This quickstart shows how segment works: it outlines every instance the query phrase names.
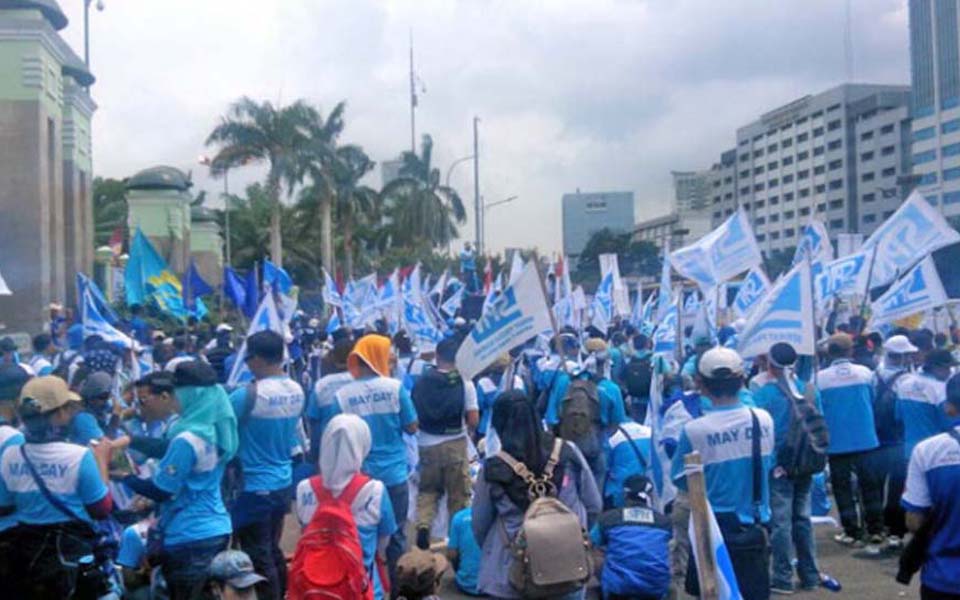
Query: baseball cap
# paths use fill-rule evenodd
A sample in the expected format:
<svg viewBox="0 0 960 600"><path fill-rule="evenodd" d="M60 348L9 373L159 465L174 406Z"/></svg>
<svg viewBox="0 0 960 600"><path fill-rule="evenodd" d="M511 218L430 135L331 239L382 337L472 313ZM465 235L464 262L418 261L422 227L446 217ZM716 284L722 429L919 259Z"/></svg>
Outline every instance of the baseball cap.
<svg viewBox="0 0 960 600"><path fill-rule="evenodd" d="M924 366L933 368L942 367L949 367L956 366L959 364L950 351L942 349L937 349L928 353L924 361Z"/></svg>
<svg viewBox="0 0 960 600"><path fill-rule="evenodd" d="M883 345L883 346L887 353L896 354L908 354L918 352L918 348L910 342L906 335L893 335Z"/></svg>
<svg viewBox="0 0 960 600"><path fill-rule="evenodd" d="M258 583L268 580L255 572L251 559L246 553L238 550L224 550L213 557L209 569L209 575L211 579L228 584L232 587L238 589L246 589Z"/></svg>
<svg viewBox="0 0 960 600"><path fill-rule="evenodd" d="M94 399L110 393L113 388L113 379L109 374L99 371L89 375L85 380L80 390L80 396L84 399Z"/></svg>
<svg viewBox="0 0 960 600"><path fill-rule="evenodd" d="M216 332L219 333L227 332L231 332L234 330L233 327L226 323L220 323L216 328Z"/></svg>
<svg viewBox="0 0 960 600"><path fill-rule="evenodd" d="M769 351L768 356L771 363L776 367L792 367L795 363L797 359L797 352L789 343L783 342L779 342L772 345Z"/></svg>
<svg viewBox="0 0 960 600"><path fill-rule="evenodd" d="M699 374L708 379L731 379L744 376L744 367L743 360L737 352L731 349L722 347L717 347L707 350L701 357L698 364Z"/></svg>
<svg viewBox="0 0 960 600"><path fill-rule="evenodd" d="M44 376L34 378L28 381L23 387L20 394L20 405L22 413L32 415L43 414L57 409L73 401L81 401L80 396L69 389L65 381L55 376Z"/></svg>

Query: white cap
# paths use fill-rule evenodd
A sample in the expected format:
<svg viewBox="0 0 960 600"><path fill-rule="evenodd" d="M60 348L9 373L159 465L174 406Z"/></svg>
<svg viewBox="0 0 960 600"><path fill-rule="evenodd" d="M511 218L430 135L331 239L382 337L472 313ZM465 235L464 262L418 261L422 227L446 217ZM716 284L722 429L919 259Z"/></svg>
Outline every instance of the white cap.
<svg viewBox="0 0 960 600"><path fill-rule="evenodd" d="M884 348L887 353L898 354L908 354L918 352L918 348L911 343L905 335L896 335L889 338L883 345Z"/></svg>
<svg viewBox="0 0 960 600"><path fill-rule="evenodd" d="M744 365L743 360L737 352L731 349L722 347L715 347L705 352L700 358L698 368L700 375L709 379L726 379L743 376L744 372Z"/></svg>
<svg viewBox="0 0 960 600"><path fill-rule="evenodd" d="M321 324L320 320L317 318L311 318L308 323L308 326L312 328L319 328Z"/></svg>
<svg viewBox="0 0 960 600"><path fill-rule="evenodd" d="M226 323L221 323L216 327L216 331L217 333L226 332L231 332L234 330L233 327Z"/></svg>

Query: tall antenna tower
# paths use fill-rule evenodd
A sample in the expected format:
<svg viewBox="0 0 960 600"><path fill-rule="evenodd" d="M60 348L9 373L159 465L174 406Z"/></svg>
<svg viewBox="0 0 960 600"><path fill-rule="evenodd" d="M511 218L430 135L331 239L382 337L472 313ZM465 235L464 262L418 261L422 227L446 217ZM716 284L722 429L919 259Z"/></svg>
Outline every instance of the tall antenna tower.
<svg viewBox="0 0 960 600"><path fill-rule="evenodd" d="M411 152L416 153L415 112L418 101L416 90L416 77L414 67L414 54L412 28L411 27L409 38L409 80L410 102L410 130Z"/></svg>
<svg viewBox="0 0 960 600"><path fill-rule="evenodd" d="M852 34L853 22L851 3L852 5L852 0L845 0L845 13L843 37L844 47L845 79L846 83L852 83L855 76L854 56Z"/></svg>

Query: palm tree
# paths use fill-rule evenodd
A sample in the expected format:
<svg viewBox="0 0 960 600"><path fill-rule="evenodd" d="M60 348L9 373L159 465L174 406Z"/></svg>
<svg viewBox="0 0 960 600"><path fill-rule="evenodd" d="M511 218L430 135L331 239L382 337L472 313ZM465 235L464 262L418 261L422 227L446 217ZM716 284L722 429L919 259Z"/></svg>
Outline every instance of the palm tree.
<svg viewBox="0 0 960 600"><path fill-rule="evenodd" d="M320 118L317 110L301 100L289 105L276 107L266 100L260 104L246 96L235 102L207 138L206 145L218 145L219 149L211 162L211 173L215 176L223 175L229 169L248 164L266 162L268 166L266 188L272 205L270 223L270 252L272 260L282 266L281 206L280 201L281 185L285 186L289 195L303 177L301 154L311 141L311 127Z"/></svg>
<svg viewBox="0 0 960 600"><path fill-rule="evenodd" d="M332 272L333 260L332 210L336 192L336 184L333 176L334 166L337 162L336 145L344 126L345 101L340 101L325 119L316 111L308 128L308 142L303 148L299 158L300 162L299 166L300 172L310 175L312 184L301 192L301 201L309 210L318 212L321 229L321 258L323 266L328 272Z"/></svg>
<svg viewBox="0 0 960 600"><path fill-rule="evenodd" d="M454 188L440 184L440 170L431 166L433 139L428 135L423 135L420 156L408 151L402 155L403 164L399 171L400 177L386 185L381 192L381 198L389 219L394 243L403 246L413 246L417 241L425 239L435 248L444 246L459 236L456 224L463 224L466 219L466 211L462 200Z"/></svg>
<svg viewBox="0 0 960 600"><path fill-rule="evenodd" d="M344 270L348 278L353 278L354 234L358 225L375 222L379 218L380 208L379 194L368 186L360 184L361 179L374 168L375 164L359 146L347 145L337 149L334 163L330 166L335 192L335 212L340 232L343 236Z"/></svg>

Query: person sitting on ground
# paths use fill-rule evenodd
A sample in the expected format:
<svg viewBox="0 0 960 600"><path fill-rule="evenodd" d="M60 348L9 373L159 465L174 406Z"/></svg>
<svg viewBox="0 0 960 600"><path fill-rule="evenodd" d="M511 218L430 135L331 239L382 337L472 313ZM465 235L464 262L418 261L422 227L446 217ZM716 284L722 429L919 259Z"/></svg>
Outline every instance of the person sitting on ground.
<svg viewBox="0 0 960 600"><path fill-rule="evenodd" d="M397 600L440 600L439 591L442 578L449 566L448 561L440 554L414 548L399 558L397 566Z"/></svg>
<svg viewBox="0 0 960 600"><path fill-rule="evenodd" d="M209 590L215 600L257 600L256 585L266 582L266 578L256 572L249 556L244 552L236 550L225 550L215 555L209 566Z"/></svg>
<svg viewBox="0 0 960 600"><path fill-rule="evenodd" d="M648 478L640 475L634 475L627 479L622 488L624 506L606 511L600 517L591 534L594 545L605 550L605 560L600 579L604 600L655 600L665 597L671 581L671 573L668 548L671 537L671 522L669 518L654 509L654 486Z"/></svg>

